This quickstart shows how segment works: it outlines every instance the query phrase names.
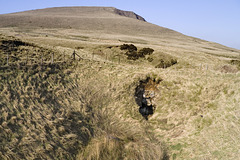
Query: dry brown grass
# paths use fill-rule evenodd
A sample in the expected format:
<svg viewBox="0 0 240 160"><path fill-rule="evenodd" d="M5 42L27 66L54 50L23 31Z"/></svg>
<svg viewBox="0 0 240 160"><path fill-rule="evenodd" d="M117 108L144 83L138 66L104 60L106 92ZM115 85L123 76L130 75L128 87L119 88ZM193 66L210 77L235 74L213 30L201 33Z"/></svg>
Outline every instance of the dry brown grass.
<svg viewBox="0 0 240 160"><path fill-rule="evenodd" d="M228 63L233 59L239 61L239 51L213 43L173 33L164 32L160 35L152 35L154 27L139 21L135 22L124 17L120 22L125 24L117 33L100 31L95 28L90 30L55 28L11 28L1 28L0 33L17 36L27 42L34 42L34 46L20 46L8 53L14 56L9 60L14 65L6 66L6 52L1 49L1 78L1 100L0 104L1 108L0 134L0 158L5 159L32 159L36 158L49 159L168 159L167 154L170 159L238 159L239 151L239 106L240 102L239 91L240 77L237 65ZM140 82L148 77L162 80L157 87L157 92L154 101L156 109L149 121L145 121L138 111L139 107L135 101L135 89ZM117 46L125 43L132 43L139 48L149 47L154 49L154 53L148 56L154 60L150 62L146 58L135 61L128 60ZM165 69L155 68L160 59L172 59L177 59L177 64ZM59 62L54 66L48 65L50 59L49 52L55 52ZM68 60L74 49L81 56L82 60L72 62ZM25 56L28 51L31 58L27 67L18 64L25 61ZM43 53L46 58L43 70L39 65L39 57ZM134 35L129 33L132 26L136 28ZM140 35L148 28L146 35ZM120 64L116 55L121 57ZM1 36L8 40L13 38ZM108 23L109 19L100 23ZM136 29L137 24L141 30ZM64 59L64 54L66 63L62 63ZM108 30L107 26L102 27Z"/></svg>
<svg viewBox="0 0 240 160"><path fill-rule="evenodd" d="M155 144L148 139L144 129L135 124L130 124L126 122L121 123L119 118L112 112L106 110L111 101L116 98L115 92L111 93L105 86L108 85L110 77L100 76L103 73L98 73L100 66L93 61L85 60L72 62L69 58L64 62L61 55L57 52L53 50L48 53L48 49L40 48L29 44L29 46L24 45L5 48L4 52L10 55L16 53L18 60L10 60L8 66L5 62L1 70L1 104L1 134L1 159L32 159L36 158L47 159L73 159L77 156L81 159L99 159L115 157L118 159L123 158L138 159L143 156L145 158L162 157L165 153L162 146L159 141ZM51 52L55 52L55 60L53 65L50 61L46 61L41 65L38 58L42 53L51 54ZM21 63L28 54L32 57L28 64ZM112 67L102 63L102 67L107 69ZM15 40L4 37L10 44ZM108 141L107 139L116 140L114 143ZM135 145L130 149L126 146ZM1 54L3 59L6 54ZM159 151L154 154L154 150ZM25 48L24 52L20 49ZM97 143L100 139L101 143ZM34 54L31 53L34 49ZM141 143L141 148L138 147Z"/></svg>

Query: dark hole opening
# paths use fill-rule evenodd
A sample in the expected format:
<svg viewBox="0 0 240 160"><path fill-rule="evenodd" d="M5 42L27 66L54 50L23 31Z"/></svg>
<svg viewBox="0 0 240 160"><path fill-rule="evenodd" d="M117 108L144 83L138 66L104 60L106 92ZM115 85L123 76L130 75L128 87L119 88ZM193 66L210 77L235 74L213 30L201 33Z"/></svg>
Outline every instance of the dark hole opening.
<svg viewBox="0 0 240 160"><path fill-rule="evenodd" d="M153 104L153 100L155 96L155 92L157 91L157 84L160 83L156 81L151 79L152 78L148 78L145 80L140 81L140 84L136 87L135 92L135 100L137 104L139 107L139 111L142 116L147 120L149 119L149 116L153 115L155 109L155 105Z"/></svg>

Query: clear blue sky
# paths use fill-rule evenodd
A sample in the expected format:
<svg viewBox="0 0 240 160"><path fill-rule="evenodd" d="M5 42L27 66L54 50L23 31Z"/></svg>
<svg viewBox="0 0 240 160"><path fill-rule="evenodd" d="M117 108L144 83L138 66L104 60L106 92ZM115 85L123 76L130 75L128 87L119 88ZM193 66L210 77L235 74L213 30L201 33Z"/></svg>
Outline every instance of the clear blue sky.
<svg viewBox="0 0 240 160"><path fill-rule="evenodd" d="M219 43L234 48L240 49L240 0L37 0L0 0L0 14L22 11L42 8L66 6L109 6L124 10L130 10L144 17L148 22L152 23L175 30L187 35Z"/></svg>

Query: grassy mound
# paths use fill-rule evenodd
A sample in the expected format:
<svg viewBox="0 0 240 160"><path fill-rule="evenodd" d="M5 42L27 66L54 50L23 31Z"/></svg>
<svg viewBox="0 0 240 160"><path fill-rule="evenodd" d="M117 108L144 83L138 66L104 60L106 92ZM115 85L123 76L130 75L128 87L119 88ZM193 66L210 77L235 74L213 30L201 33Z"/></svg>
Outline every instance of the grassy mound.
<svg viewBox="0 0 240 160"><path fill-rule="evenodd" d="M111 84L111 91L105 87L109 82L105 76L101 76L105 72L103 68L111 70L112 66L104 63L99 68L99 62L89 61L90 60L73 61L69 58L65 60L63 56L57 51L20 41L12 37L8 37L2 36L0 44L1 59L4 65L0 66L0 113L2 116L0 118L0 159L157 159L167 157L166 152L161 142L154 139L154 135L150 134L136 122L129 123L118 116L120 112L114 111L111 113L107 111L112 102L118 100L123 101L114 90L117 84ZM8 53L9 59L8 65L5 58ZM54 52L54 61L52 64L51 57ZM43 63L40 57L45 57Z"/></svg>
<svg viewBox="0 0 240 160"><path fill-rule="evenodd" d="M37 60L39 54L48 54L49 49L45 49L17 40L9 39L11 40L2 40L1 47L2 51L1 56L5 56L7 52L11 58L9 64L4 63L5 65L0 68L0 91L1 93L0 114L3 115L0 119L0 127L1 133L0 138L1 150L0 155L1 159L33 159L37 158L42 159L70 159L74 157L81 147L79 144L86 145L92 132L91 126L87 123L88 119L82 115L79 111L74 110L72 106L67 101L69 92L67 92L66 88L71 89L72 87L68 85L71 80L68 76L71 72L67 70L75 65L70 61L64 61L52 64L51 63L39 64ZM29 53L29 60L28 64L24 63L26 59L22 59Z"/></svg>

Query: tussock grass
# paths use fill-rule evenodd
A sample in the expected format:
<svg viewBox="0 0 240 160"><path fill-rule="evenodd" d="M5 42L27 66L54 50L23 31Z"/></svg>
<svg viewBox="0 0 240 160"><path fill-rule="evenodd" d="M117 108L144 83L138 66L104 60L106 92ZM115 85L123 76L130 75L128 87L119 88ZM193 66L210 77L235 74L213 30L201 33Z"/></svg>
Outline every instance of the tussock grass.
<svg viewBox="0 0 240 160"><path fill-rule="evenodd" d="M72 106L65 102L67 92L66 88L70 89L74 88L68 84L72 80L68 78L68 74L64 73L65 70L74 66L71 61L63 62L52 64L50 63L41 65L37 63L29 65L18 66L17 64L24 55L19 52L21 45L15 46L15 47L15 52L12 52L12 47L6 48L5 52L9 52L13 54L17 53L19 60L11 61L11 63L0 70L1 76L0 80L1 92L0 100L1 98L1 115L5 115L0 120L1 125L0 130L1 130L0 141L1 153L0 155L1 159L32 159L36 158L47 159L70 159L74 157L82 146L86 145L92 131L91 126L87 124L87 117L85 117L78 111L74 110ZM36 58L39 53L48 51L46 49L42 49L35 54L30 55ZM27 47L25 43L21 43L29 53L32 46Z"/></svg>
<svg viewBox="0 0 240 160"><path fill-rule="evenodd" d="M35 46L22 44L14 47L14 53L11 48L6 47L5 51L13 54L18 53L19 60L11 61L10 65L6 65L0 70L1 76L1 87L1 108L0 129L2 134L0 136L1 148L0 157L3 159L32 159L36 158L45 159L141 159L161 159L167 155L161 142L155 142L149 139L155 137L147 134L145 129L141 128L138 123L129 124L120 118L117 113L112 110L107 111L113 99L116 99L114 89L116 84L110 84L112 92L104 86L109 85L109 80L115 77L105 75L101 76L105 69L110 70L113 66L102 63L99 69L99 64L88 60L76 61L69 59L66 61L51 62L40 64L34 61L18 66L22 58L27 54L35 60L39 54L52 54L46 49ZM55 50L54 55L61 60L62 56ZM24 52L18 51L24 48ZM34 48L34 54L30 53ZM75 73L72 69L76 69ZM112 82L118 83L116 80Z"/></svg>
<svg viewBox="0 0 240 160"><path fill-rule="evenodd" d="M94 136L91 140L88 145L83 151L78 154L78 159L163 159L164 156L167 156L167 154L164 150L162 143L154 142L148 138L152 137L143 130L134 124L124 123L119 120L115 117L111 118L108 116L112 114L107 114L107 118L103 115L98 113L94 119L96 120L97 128L95 128L95 132Z"/></svg>
<svg viewBox="0 0 240 160"><path fill-rule="evenodd" d="M238 135L239 127L239 73L236 65L228 64L231 59L238 59L239 51L213 43L177 34L142 35L143 31L134 29L142 34L128 35L129 31L123 34L107 33L97 30L92 31L69 29L13 28L0 28L1 33L23 36L29 45L18 45L1 49L0 90L0 103L1 109L0 130L1 134L0 143L0 155L1 159L116 159L237 159L239 154L239 140ZM138 111L139 107L134 100L135 88L148 77L161 80L157 87L156 96L153 102L157 108L147 122ZM128 59L124 52L119 47L123 41L133 43L139 50L148 47L155 49L153 53L133 61ZM167 68L154 68L162 61L171 63L171 59L177 60L177 64ZM73 61L69 58L74 49L81 56L80 60ZM1 36L4 41L16 41L14 37ZM9 66L5 65L7 52L10 56ZM54 52L55 62L51 64L51 52ZM29 57L28 64L25 63L27 53ZM41 66L41 57L43 53L44 62Z"/></svg>

